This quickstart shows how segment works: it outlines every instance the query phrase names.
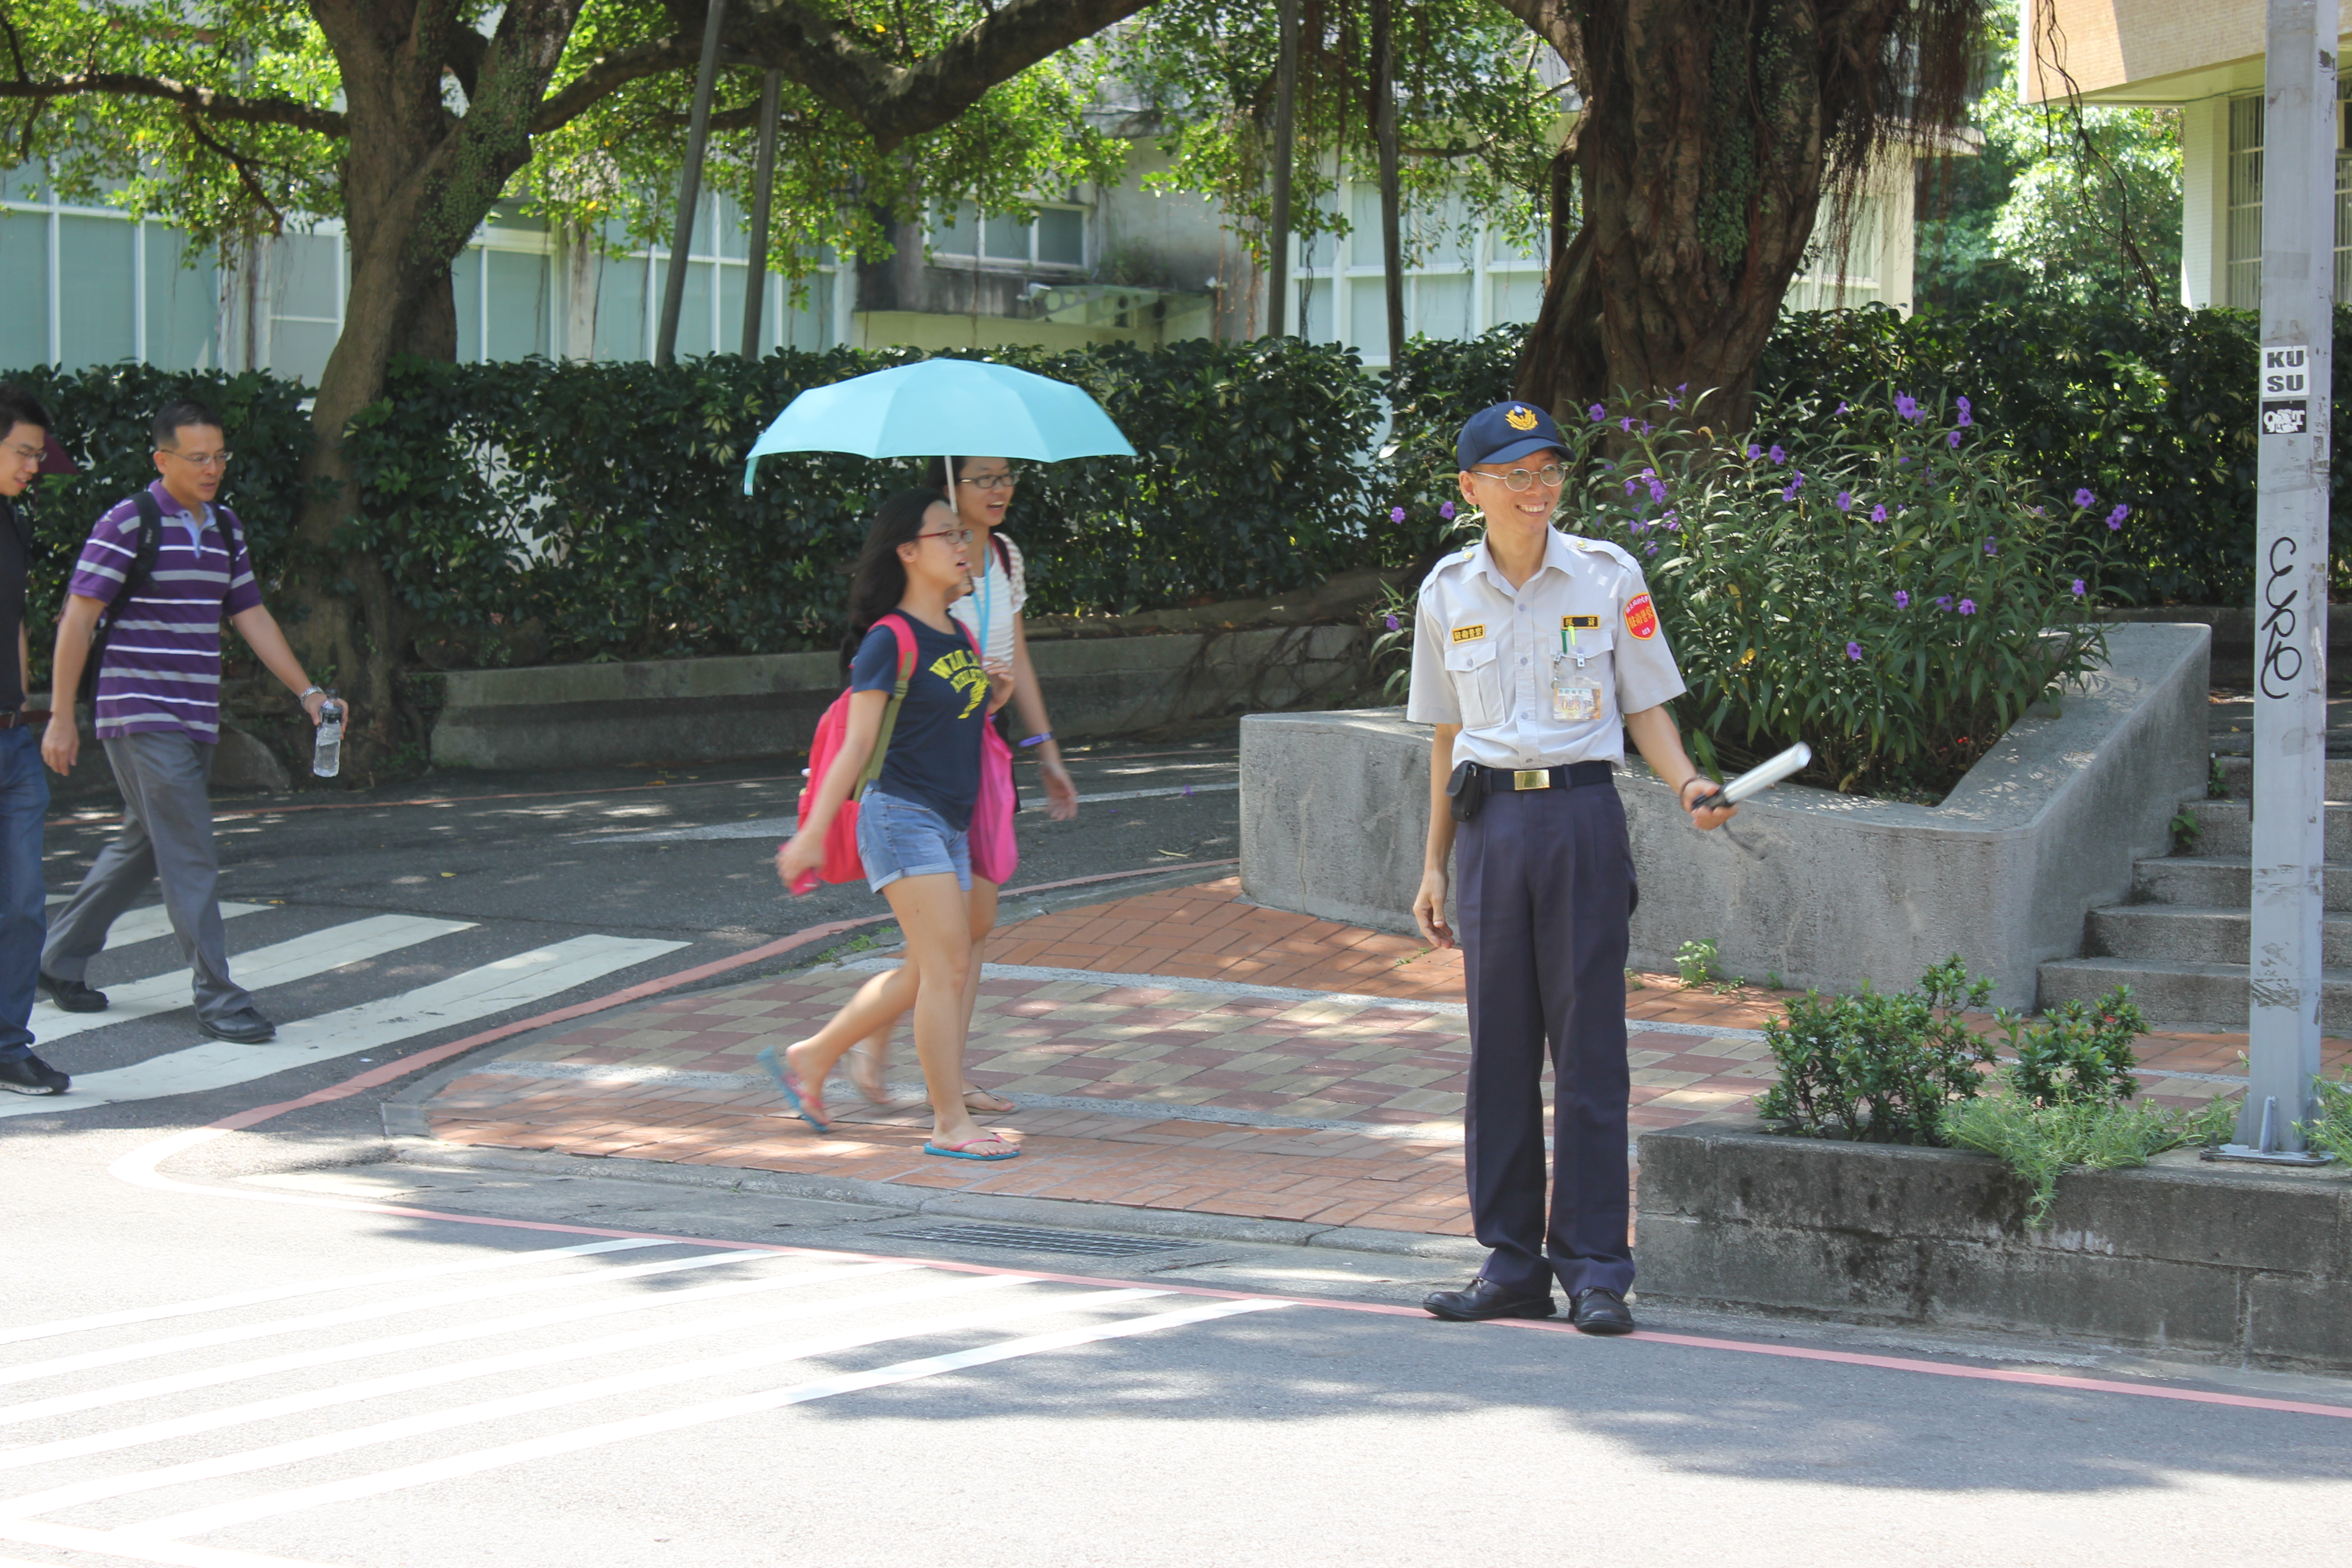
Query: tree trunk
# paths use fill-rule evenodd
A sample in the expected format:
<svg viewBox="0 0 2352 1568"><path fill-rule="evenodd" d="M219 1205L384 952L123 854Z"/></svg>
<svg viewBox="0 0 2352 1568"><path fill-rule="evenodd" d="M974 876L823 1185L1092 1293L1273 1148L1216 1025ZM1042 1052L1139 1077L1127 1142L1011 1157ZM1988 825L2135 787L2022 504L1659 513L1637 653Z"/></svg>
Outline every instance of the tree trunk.
<svg viewBox="0 0 2352 1568"><path fill-rule="evenodd" d="M1755 366L1811 239L1843 105L1823 92L1849 58L1874 59L1903 0L1588 0L1542 10L1573 12L1584 112L1563 157L1572 160L1582 209L1572 243L1556 253L1543 308L1520 360L1517 393L1565 416L1582 405L1624 395L1707 394L1705 414L1717 427L1744 428L1752 417ZM1538 7L1529 0L1510 5L1536 26Z"/></svg>

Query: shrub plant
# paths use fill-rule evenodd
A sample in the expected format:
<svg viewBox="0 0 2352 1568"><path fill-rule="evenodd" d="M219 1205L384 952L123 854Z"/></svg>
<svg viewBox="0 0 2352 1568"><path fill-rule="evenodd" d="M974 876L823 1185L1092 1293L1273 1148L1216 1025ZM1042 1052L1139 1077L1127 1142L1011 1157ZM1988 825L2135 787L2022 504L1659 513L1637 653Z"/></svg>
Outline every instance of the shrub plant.
<svg viewBox="0 0 2352 1568"><path fill-rule="evenodd" d="M2300 1127L2310 1148L2334 1155L2340 1161L2352 1162L2352 1070L2347 1070L2336 1079L2315 1079L2315 1086L2320 1103L2318 1119Z"/></svg>
<svg viewBox="0 0 2352 1568"><path fill-rule="evenodd" d="M2046 1226L2058 1176L2070 1168L2118 1169L2143 1166L2151 1155L2169 1149L2208 1141L2216 1124L2234 1116L2235 1105L2219 1100L2196 1112L2147 1105L2130 1106L2110 1100L2078 1100L2036 1103L2013 1094L1957 1100L1945 1109L1941 1135L1948 1144L1991 1154L2027 1184L2030 1193L2024 1218L2031 1229Z"/></svg>
<svg viewBox="0 0 2352 1568"><path fill-rule="evenodd" d="M1940 1144L1944 1106L1980 1093L1983 1067L1993 1059L1990 1045L1965 1029L1958 1015L1963 1008L1980 1006L1993 987L1990 980L1970 979L1958 956L1926 971L1916 991L1882 994L1866 984L1856 996L1827 996L1814 991L1783 1004L1783 1014L1763 1026L1779 1074L1758 1105L1760 1117L1788 1132L1885 1143Z"/></svg>

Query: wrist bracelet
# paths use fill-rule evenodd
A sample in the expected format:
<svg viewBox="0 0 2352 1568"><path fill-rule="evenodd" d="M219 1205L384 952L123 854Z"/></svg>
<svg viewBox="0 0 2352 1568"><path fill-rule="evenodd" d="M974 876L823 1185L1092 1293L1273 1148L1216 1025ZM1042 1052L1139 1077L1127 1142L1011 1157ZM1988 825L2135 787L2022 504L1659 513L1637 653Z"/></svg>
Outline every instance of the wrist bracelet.
<svg viewBox="0 0 2352 1568"><path fill-rule="evenodd" d="M298 702L315 693L327 693L327 689L318 685L312 684L298 694Z"/></svg>
<svg viewBox="0 0 2352 1568"><path fill-rule="evenodd" d="M1017 742L1023 748L1032 747L1055 739L1052 731L1048 731L1028 738Z"/></svg>

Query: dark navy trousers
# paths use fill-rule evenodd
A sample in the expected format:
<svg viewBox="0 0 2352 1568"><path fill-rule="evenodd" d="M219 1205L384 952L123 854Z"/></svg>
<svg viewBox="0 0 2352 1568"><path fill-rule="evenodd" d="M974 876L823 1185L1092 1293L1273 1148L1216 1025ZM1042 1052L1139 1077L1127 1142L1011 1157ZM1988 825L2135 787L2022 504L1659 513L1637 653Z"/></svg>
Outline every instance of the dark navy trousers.
<svg viewBox="0 0 2352 1568"><path fill-rule="evenodd" d="M1630 1079L1624 1017L1624 972L1634 885L1622 805L1612 784L1490 794L1478 815L1459 827L1455 847L1456 914L1465 957L1471 1062L1465 1116L1467 1179L1475 1237L1492 1251L1482 1276L1517 1293L1546 1294L1555 1275L1570 1296L1592 1286L1624 1293L1632 1285L1627 1139ZM1540 1077L1548 1046L1555 1077L1554 1152L1548 1215Z"/></svg>

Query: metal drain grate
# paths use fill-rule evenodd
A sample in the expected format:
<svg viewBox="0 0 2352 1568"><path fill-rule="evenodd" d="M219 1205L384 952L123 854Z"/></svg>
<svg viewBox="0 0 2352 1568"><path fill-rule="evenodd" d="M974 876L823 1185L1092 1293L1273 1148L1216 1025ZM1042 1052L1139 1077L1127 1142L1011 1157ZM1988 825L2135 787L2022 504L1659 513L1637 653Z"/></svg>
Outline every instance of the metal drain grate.
<svg viewBox="0 0 2352 1568"><path fill-rule="evenodd" d="M931 1226L887 1233L892 1239L1109 1258L1131 1257L1180 1249L1189 1243L1097 1233L1000 1225L956 1224Z"/></svg>

